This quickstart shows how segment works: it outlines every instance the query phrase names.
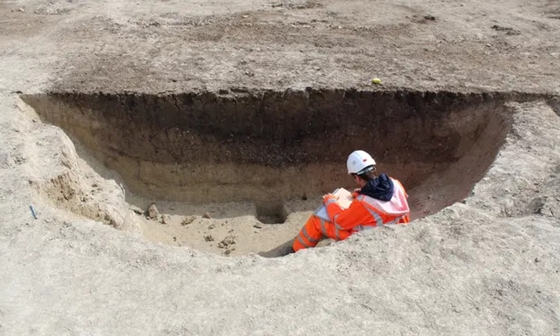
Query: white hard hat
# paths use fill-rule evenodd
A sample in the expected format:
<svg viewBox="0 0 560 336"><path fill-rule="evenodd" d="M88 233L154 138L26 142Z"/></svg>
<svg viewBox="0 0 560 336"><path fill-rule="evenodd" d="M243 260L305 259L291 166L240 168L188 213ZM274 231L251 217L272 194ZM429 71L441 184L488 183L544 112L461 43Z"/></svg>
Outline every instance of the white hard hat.
<svg viewBox="0 0 560 336"><path fill-rule="evenodd" d="M371 170L375 167L376 163L374 159L366 152L362 150L356 150L350 154L348 158L347 163L348 174L353 174L364 173Z"/></svg>

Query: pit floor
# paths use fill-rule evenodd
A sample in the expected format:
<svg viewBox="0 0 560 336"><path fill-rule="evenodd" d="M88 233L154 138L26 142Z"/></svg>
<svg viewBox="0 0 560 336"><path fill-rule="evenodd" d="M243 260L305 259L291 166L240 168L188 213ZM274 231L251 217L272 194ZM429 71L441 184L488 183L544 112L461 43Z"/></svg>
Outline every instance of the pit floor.
<svg viewBox="0 0 560 336"><path fill-rule="evenodd" d="M294 238L313 211L300 211L305 208L316 207L320 204L320 199L303 201L291 201L286 204L288 208L293 209L284 223L272 224L260 223L255 213L255 207L253 203L236 203L197 205L185 203L159 201L155 203L160 215L152 220L145 213L137 214L143 237L149 241L175 246L188 246L204 252L233 256L262 253L271 251ZM134 197L133 203L144 205L140 207L132 207L138 212L149 208L149 201ZM272 251L273 256L281 256Z"/></svg>

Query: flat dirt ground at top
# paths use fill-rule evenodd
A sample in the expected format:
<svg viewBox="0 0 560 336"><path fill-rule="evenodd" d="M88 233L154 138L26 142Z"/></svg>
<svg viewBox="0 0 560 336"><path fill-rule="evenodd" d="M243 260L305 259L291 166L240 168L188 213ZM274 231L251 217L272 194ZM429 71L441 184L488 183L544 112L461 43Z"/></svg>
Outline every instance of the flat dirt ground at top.
<svg viewBox="0 0 560 336"><path fill-rule="evenodd" d="M59 89L86 91L119 91L160 92L241 87L279 89L313 87L367 87L372 77L380 77L385 83L385 88L406 87L424 90L442 88L450 90L549 91L558 90L559 34L559 3L553 0L526 1L243 1L48 1L23 0L0 2L3 67L8 68L3 85L29 94L41 81L36 74L48 73L52 75L44 84Z"/></svg>
<svg viewBox="0 0 560 336"><path fill-rule="evenodd" d="M560 335L560 125L558 100L510 103L515 123L494 165L469 198L410 225L372 230L335 244L274 259L254 255L232 258L198 252L188 247L167 246L144 241L115 180L100 176L76 154L76 148L59 128L38 122L38 116L19 99L19 93L34 94L48 91L169 93L211 90L332 88L444 90L466 92L515 91L556 95L560 93L560 4L557 0L466 1L199 1L1 0L0 9L0 335L104 335L121 334L162 335L297 335L301 334L402 335ZM85 190L97 184L95 200L80 212L100 212L114 219L122 230L74 215L51 204L45 195ZM381 77L384 86L370 87L371 77ZM38 220L31 217L30 204L37 210Z"/></svg>

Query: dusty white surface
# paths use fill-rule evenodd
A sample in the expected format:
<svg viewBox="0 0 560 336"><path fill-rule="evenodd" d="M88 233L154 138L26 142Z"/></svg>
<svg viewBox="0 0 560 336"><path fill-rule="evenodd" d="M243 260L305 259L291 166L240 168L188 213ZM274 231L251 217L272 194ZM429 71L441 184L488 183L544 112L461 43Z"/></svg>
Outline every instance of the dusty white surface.
<svg viewBox="0 0 560 336"><path fill-rule="evenodd" d="M367 78L371 72L385 71L383 78L396 86L488 89L558 92L558 5L552 1L474 1L450 4L431 1L424 4L379 2L379 8L364 2L326 2L325 17L340 15L333 23L355 23L354 14L386 34L372 37L369 47L394 43L394 47L355 61L354 67L340 69L329 55L349 56L360 42L336 39L331 42L336 52L311 48L314 37L330 36L314 26L310 34L286 30L286 36L301 36L309 45L307 58L293 57L292 46L273 45L251 58L255 75L244 78L243 71L222 72L210 66L247 57L229 53L235 49L235 42L193 42L197 48L215 46L188 53L190 40L177 42L176 33L150 32L149 20L155 17L171 20L160 29L189 26L188 17L263 9L263 2L240 2L235 4L164 2L137 5L126 1L30 1L1 2L0 92L0 334L106 335L110 334L267 335L275 334L424 335L549 335L560 334L560 118L544 101L515 106L515 124L495 164L465 203L459 203L408 226L374 230L330 246L271 260L254 255L232 258L203 253L184 246L172 247L143 240L116 180L103 180L77 156L73 145L60 129L33 121L36 117L22 105L14 91L43 92L53 86L91 90L112 87L149 91L186 89L241 81L250 85L305 86L307 80L324 85L349 85ZM88 193L95 183L100 189L71 211L109 215L124 231L77 217L51 201L58 181ZM168 74L187 73L174 65L180 56L142 54L138 50L157 51L158 42L176 40L170 48L199 58L192 78L170 83L162 81ZM391 25L415 10L422 15L428 10L441 26L405 26L393 31ZM494 37L493 20L521 31L520 35ZM302 12L292 11L274 24L289 27ZM132 58L142 64L148 58L154 67L131 67ZM123 55L115 69L107 66L114 55ZM320 62L321 73L301 60ZM124 31L111 31L112 23L126 26ZM32 219L29 204L35 207L39 219ZM284 62L266 62L274 54ZM142 69L152 69L155 77L146 76ZM302 17L308 22L316 13L308 13ZM131 43L139 47L124 54ZM422 45L434 52L425 56ZM239 224L253 227L241 217Z"/></svg>

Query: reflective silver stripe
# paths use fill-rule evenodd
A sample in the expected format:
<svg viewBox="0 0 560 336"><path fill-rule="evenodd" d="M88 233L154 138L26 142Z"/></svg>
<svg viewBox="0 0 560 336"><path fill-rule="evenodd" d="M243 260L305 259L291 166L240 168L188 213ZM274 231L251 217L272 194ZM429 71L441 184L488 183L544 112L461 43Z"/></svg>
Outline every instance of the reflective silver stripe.
<svg viewBox="0 0 560 336"><path fill-rule="evenodd" d="M340 240L339 233L339 231L335 226L334 230L336 239L339 240Z"/></svg>
<svg viewBox="0 0 560 336"><path fill-rule="evenodd" d="M376 226L378 226L378 227L383 225L383 221L381 217L375 211L371 209L367 206L364 207L368 210L368 211L374 218L376 222Z"/></svg>
<svg viewBox="0 0 560 336"><path fill-rule="evenodd" d="M336 218L341 214L336 214L333 218L333 223L336 224Z"/></svg>
<svg viewBox="0 0 560 336"><path fill-rule="evenodd" d="M374 207L370 202L368 202L364 195L360 195L356 198L362 201L368 205L365 205L364 206L368 211L374 218L376 222L376 226L389 225L397 223L402 217L398 217L398 218L392 221L384 224L379 214L367 206L370 205Z"/></svg>
<svg viewBox="0 0 560 336"><path fill-rule="evenodd" d="M325 207L326 206L332 203L334 203L337 201L334 199L330 199L325 203Z"/></svg>
<svg viewBox="0 0 560 336"><path fill-rule="evenodd" d="M375 228L374 227L370 225L359 225L353 228L358 231L362 231L367 230ZM405 216L401 216L389 222L381 224L384 225L391 225L396 224Z"/></svg>
<svg viewBox="0 0 560 336"><path fill-rule="evenodd" d="M308 241L311 242L319 242L319 240L317 239L313 239L309 236L307 231L305 227L302 230L303 234Z"/></svg>
<svg viewBox="0 0 560 336"><path fill-rule="evenodd" d="M368 225L359 225L353 228L358 231L362 231L369 230L374 228L374 226Z"/></svg>
<svg viewBox="0 0 560 336"><path fill-rule="evenodd" d="M338 214L334 216L333 219L333 223L338 230L343 230L343 228L336 222L336 218L341 214Z"/></svg>
<svg viewBox="0 0 560 336"><path fill-rule="evenodd" d="M298 235L297 238L298 242L299 242L304 246L308 248L311 247L305 243L301 237L301 236Z"/></svg>
<svg viewBox="0 0 560 336"><path fill-rule="evenodd" d="M362 194L357 197L356 198L366 203L372 207L373 208L381 212L383 212L383 209L380 209L379 206L378 202L374 199L364 195ZM395 183L395 188L402 189L402 188L400 185L400 183ZM404 194L404 190L400 190L403 192ZM395 190L395 194L397 193Z"/></svg>
<svg viewBox="0 0 560 336"><path fill-rule="evenodd" d="M321 227L321 230L324 236L327 236L327 234L325 226L325 221L323 220L322 219L320 223Z"/></svg>
<svg viewBox="0 0 560 336"><path fill-rule="evenodd" d="M336 222L336 218L340 215L338 214L333 217L333 222L335 229L334 227L335 235L337 240L340 240L339 231L344 229Z"/></svg>

